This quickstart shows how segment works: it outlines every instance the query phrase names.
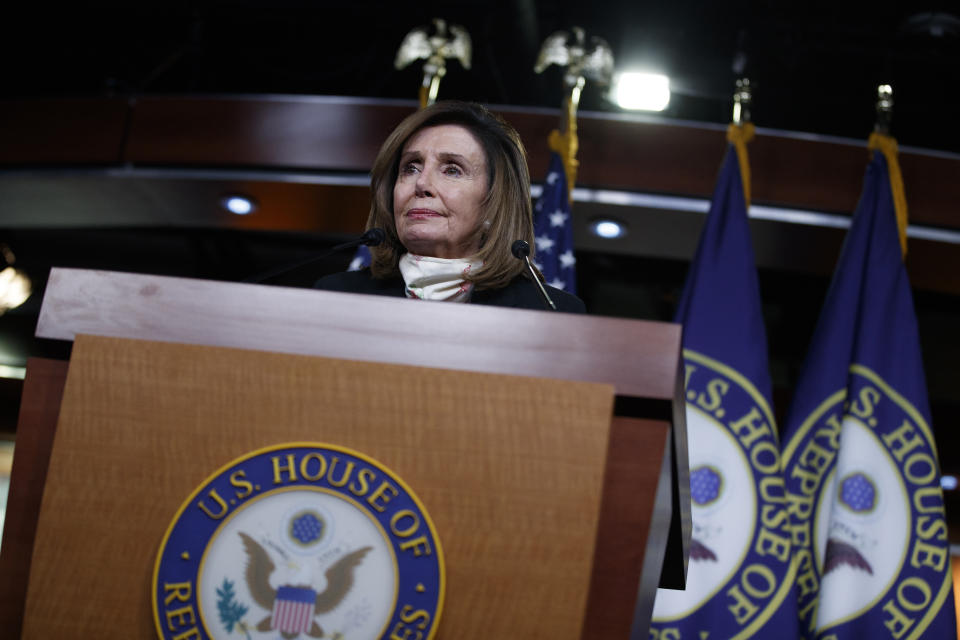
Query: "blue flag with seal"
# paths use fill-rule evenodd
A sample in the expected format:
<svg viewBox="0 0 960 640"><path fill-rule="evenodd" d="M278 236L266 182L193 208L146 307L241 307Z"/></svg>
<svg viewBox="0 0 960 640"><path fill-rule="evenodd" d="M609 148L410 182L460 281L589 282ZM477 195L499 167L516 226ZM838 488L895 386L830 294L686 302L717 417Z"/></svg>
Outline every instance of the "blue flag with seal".
<svg viewBox="0 0 960 640"><path fill-rule="evenodd" d="M786 423L783 458L797 564L800 630L805 637L833 640L860 638L957 638L944 506L911 291L902 258L905 250L906 207L893 138L874 133L868 146L874 151L856 210L819 319Z"/></svg>
<svg viewBox="0 0 960 640"><path fill-rule="evenodd" d="M771 386L758 280L748 226L749 174L745 145L753 136L752 124L728 127L729 146L675 319L683 325L692 514L693 526L686 591L658 589L654 607L650 639L796 638L796 601L793 590L794 570L778 440L771 404Z"/></svg>
<svg viewBox="0 0 960 640"><path fill-rule="evenodd" d="M535 256L535 264L543 275L547 284L574 294L576 293L576 279L571 207L566 175L560 155L552 151L548 172L541 195L534 208L534 225L536 249Z"/></svg>

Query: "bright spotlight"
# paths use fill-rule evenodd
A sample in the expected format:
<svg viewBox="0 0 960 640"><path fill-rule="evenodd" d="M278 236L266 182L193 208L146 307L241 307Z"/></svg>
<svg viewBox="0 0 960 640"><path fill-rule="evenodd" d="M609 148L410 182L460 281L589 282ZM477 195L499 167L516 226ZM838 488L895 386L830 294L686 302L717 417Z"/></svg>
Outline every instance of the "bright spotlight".
<svg viewBox="0 0 960 640"><path fill-rule="evenodd" d="M599 237L607 239L613 239L621 237L626 234L626 229L624 225L617 221L609 219L600 219L593 222L590 227L592 232Z"/></svg>
<svg viewBox="0 0 960 640"><path fill-rule="evenodd" d="M17 307L27 300L31 294L32 289L30 279L21 271L11 266L6 266L0 273L0 314L10 309Z"/></svg>
<svg viewBox="0 0 960 640"><path fill-rule="evenodd" d="M0 272L0 315L10 309L17 307L27 300L31 294L32 290L31 282L26 273L13 267L16 258L12 251L6 244L1 244L0 249L0 254L7 265Z"/></svg>
<svg viewBox="0 0 960 640"><path fill-rule="evenodd" d="M613 98L617 105L624 109L652 111L663 111L669 103L670 95L669 79L666 75L638 72L625 72L620 74L614 79Z"/></svg>
<svg viewBox="0 0 960 640"><path fill-rule="evenodd" d="M942 489L947 490L956 490L958 485L958 478L953 475L948 475L944 474L946 475L941 476L941 485Z"/></svg>
<svg viewBox="0 0 960 640"><path fill-rule="evenodd" d="M253 200L249 197L238 195L233 195L222 198L222 206L229 212L239 215L246 215L255 210L256 206Z"/></svg>

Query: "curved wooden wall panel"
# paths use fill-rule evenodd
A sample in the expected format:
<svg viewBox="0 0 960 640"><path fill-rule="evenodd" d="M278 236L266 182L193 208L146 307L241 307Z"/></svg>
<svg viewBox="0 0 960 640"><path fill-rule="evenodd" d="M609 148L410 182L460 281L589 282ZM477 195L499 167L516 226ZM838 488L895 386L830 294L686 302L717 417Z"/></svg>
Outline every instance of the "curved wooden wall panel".
<svg viewBox="0 0 960 640"><path fill-rule="evenodd" d="M120 98L0 101L0 165L100 165L243 168L284 171L367 172L384 137L405 116L415 109L415 103L381 102L360 99L298 96L141 97L129 102ZM726 145L722 126L649 121L586 112L579 117L580 154L578 185L709 198ZM783 135L762 130L750 146L754 203L849 214L856 205L868 159L866 144ZM960 198L960 157L909 151L899 154L913 224L960 228L956 205ZM528 149L532 177L537 180L545 173L548 160L547 135L557 122L556 112L499 108L499 112L518 129Z"/></svg>

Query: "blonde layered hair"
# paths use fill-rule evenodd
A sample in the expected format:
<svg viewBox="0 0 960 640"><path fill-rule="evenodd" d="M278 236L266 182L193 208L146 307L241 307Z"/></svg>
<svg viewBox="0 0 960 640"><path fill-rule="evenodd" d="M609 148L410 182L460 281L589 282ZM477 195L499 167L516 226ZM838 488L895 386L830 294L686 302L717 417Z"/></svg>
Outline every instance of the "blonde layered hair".
<svg viewBox="0 0 960 640"><path fill-rule="evenodd" d="M524 270L524 263L512 255L511 246L517 240L527 240L533 255L534 239L529 172L524 148L517 131L502 119L479 104L449 101L436 103L409 116L390 134L379 151L371 172L372 201L366 229L378 227L385 231L386 239L381 245L371 248L372 260L371 271L374 278L388 278L399 274L398 261L406 251L399 239L394 218L393 190L398 176L400 157L408 140L420 130L439 125L458 125L467 129L483 149L486 161L488 192L481 205L481 223L475 231L481 249L470 259L482 261L483 266L466 277L479 289L490 289L503 287Z"/></svg>

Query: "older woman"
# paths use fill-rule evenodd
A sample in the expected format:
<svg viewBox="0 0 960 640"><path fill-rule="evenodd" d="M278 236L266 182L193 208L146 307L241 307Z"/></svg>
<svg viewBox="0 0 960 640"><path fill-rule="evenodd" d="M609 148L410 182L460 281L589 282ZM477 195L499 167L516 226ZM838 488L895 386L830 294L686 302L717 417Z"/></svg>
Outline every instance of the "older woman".
<svg viewBox="0 0 960 640"><path fill-rule="evenodd" d="M443 101L412 114L395 129L382 146L372 169L372 202L366 228L383 228L387 238L382 244L371 249L372 263L368 270L335 274L318 280L316 287L322 289L534 309L545 308L535 285L526 274L525 264L511 253L511 244L521 239L534 246L529 177L524 148L515 129L480 105ZM577 297L554 288L546 288L560 311L584 312L584 305Z"/></svg>

